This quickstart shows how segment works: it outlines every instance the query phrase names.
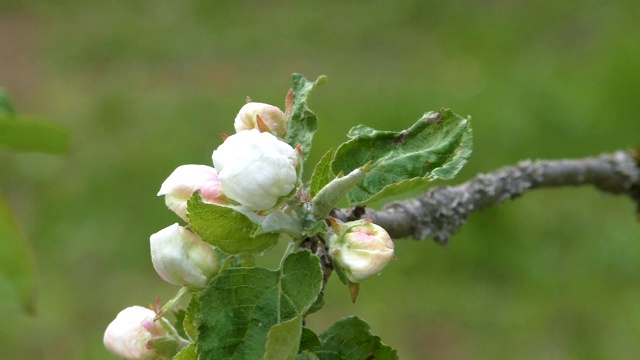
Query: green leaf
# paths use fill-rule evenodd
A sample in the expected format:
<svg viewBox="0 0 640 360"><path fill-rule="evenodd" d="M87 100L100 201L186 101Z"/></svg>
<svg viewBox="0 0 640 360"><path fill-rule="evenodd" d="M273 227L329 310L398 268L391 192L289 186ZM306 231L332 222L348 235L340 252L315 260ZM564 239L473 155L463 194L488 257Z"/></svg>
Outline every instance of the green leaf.
<svg viewBox="0 0 640 360"><path fill-rule="evenodd" d="M346 285L348 284L348 280L344 271L340 265L336 262L334 262L334 269L339 279L342 283Z"/></svg>
<svg viewBox="0 0 640 360"><path fill-rule="evenodd" d="M319 360L318 356L312 352L308 351L304 351L297 355L296 360Z"/></svg>
<svg viewBox="0 0 640 360"><path fill-rule="evenodd" d="M14 117L16 114L12 103L8 95L4 89L0 88L0 117L5 116L9 118Z"/></svg>
<svg viewBox="0 0 640 360"><path fill-rule="evenodd" d="M320 190L318 194L311 201L312 208L311 212L316 220L325 219L329 214L337 205L342 198L346 195L358 184L364 179L370 168L370 163L368 163L363 166L352 171L345 176L335 178Z"/></svg>
<svg viewBox="0 0 640 360"><path fill-rule="evenodd" d="M468 120L446 109L439 112L428 112L410 128L401 132L379 131L361 125L352 129L348 135L351 139L338 148L331 166L334 173L348 173L368 162L372 162L370 170L359 184L347 194L350 205L355 205L410 191L423 186L427 181L437 179L449 179L455 176L466 162L471 153L472 139L471 127Z"/></svg>
<svg viewBox="0 0 640 360"><path fill-rule="evenodd" d="M261 359L264 355L268 332L273 326L303 315L316 299L322 287L322 272L319 259L306 250L289 254L285 260L281 269L273 270L258 267L246 268L230 268L220 273L202 293L200 297L201 310L197 353L204 359Z"/></svg>
<svg viewBox="0 0 640 360"><path fill-rule="evenodd" d="M302 323L303 315L301 314L290 320L275 325L268 331L264 359L267 360L295 360L299 347L302 328Z"/></svg>
<svg viewBox="0 0 640 360"><path fill-rule="evenodd" d="M319 336L323 344L322 349L316 349L314 352L320 360L338 360L365 359L388 360L398 359L397 352L393 349L381 342L380 337L371 334L369 325L364 321L355 316L351 316L340 320L322 333Z"/></svg>
<svg viewBox="0 0 640 360"><path fill-rule="evenodd" d="M303 326L302 333L300 339L300 344L299 349L301 352L306 351L311 351L315 349L320 348L322 344L318 336L311 330Z"/></svg>
<svg viewBox="0 0 640 360"><path fill-rule="evenodd" d="M196 354L196 345L194 344L190 344L190 345L184 348L173 357L173 360L198 360L198 358Z"/></svg>
<svg viewBox="0 0 640 360"><path fill-rule="evenodd" d="M312 237L321 233L326 232L327 228L327 224L326 224L324 219L320 220L311 219L307 219L305 220L310 220L305 222L305 227L303 231L303 236L306 237Z"/></svg>
<svg viewBox="0 0 640 360"><path fill-rule="evenodd" d="M184 310L173 311L174 318L175 316L175 322L174 320L173 325L176 331L181 337L186 338L188 337L185 332L183 324L184 324L184 319L186 315L186 311Z"/></svg>
<svg viewBox="0 0 640 360"><path fill-rule="evenodd" d="M252 253L259 253L273 246L277 242L279 234L273 233L251 236L259 231L259 225L250 220L246 215L238 211L233 208L215 204L204 203L198 190L193 195L187 204L188 216L191 228L205 241L213 245L218 247L223 251L229 254Z"/></svg>
<svg viewBox="0 0 640 360"><path fill-rule="evenodd" d="M185 314L182 326L186 335L190 340L194 341L198 338L199 314L200 302L197 296L194 295L190 301Z"/></svg>
<svg viewBox="0 0 640 360"><path fill-rule="evenodd" d="M321 76L314 82L308 80L300 74L293 74L293 104L291 116L288 126L287 133L284 141L294 148L300 144L302 148L303 160L306 160L310 152L313 135L318 128L316 115L307 107L307 99L312 90L318 86L324 84L327 80L326 76Z"/></svg>
<svg viewBox="0 0 640 360"><path fill-rule="evenodd" d="M320 310L324 305L324 297L322 293L320 294L319 294L316 300L307 311L305 315L308 315L316 312Z"/></svg>
<svg viewBox="0 0 640 360"><path fill-rule="evenodd" d="M309 193L312 198L326 185L332 180L335 176L331 170L331 163L333 159L335 153L335 149L330 149L320 160L314 169L313 173L311 177L309 188Z"/></svg>
<svg viewBox="0 0 640 360"><path fill-rule="evenodd" d="M13 118L0 115L0 146L4 146L12 150L22 152L41 152L55 154L59 154L68 152L70 145L70 133L67 129L53 123L38 120L21 118Z"/></svg>
<svg viewBox="0 0 640 360"><path fill-rule="evenodd" d="M259 221L259 229L253 234L254 236L269 233L285 233L296 239L300 238L303 230L300 220L279 210L273 210L265 216L261 216L257 221Z"/></svg>
<svg viewBox="0 0 640 360"><path fill-rule="evenodd" d="M35 314L36 298L35 264L29 243L20 230L14 217L7 203L0 196L0 307L11 307L16 305L16 302L20 304L24 311Z"/></svg>

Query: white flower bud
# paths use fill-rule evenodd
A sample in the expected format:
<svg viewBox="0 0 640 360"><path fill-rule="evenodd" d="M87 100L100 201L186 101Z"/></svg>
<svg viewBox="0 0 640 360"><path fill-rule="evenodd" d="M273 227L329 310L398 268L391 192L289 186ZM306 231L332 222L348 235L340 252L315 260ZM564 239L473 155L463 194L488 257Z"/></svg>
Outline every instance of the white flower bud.
<svg viewBox="0 0 640 360"><path fill-rule="evenodd" d="M197 288L201 288L205 286L210 278L217 274L219 270L218 258L212 246L204 242L196 235L190 232L176 223L150 236L151 255L153 266L162 279L172 284Z"/></svg>
<svg viewBox="0 0 640 360"><path fill-rule="evenodd" d="M336 234L329 239L330 253L333 257L343 269L348 280L353 283L359 283L367 278L380 272L394 256L394 244L386 231L381 227L366 220L361 220L345 223L339 223L336 219L331 219L333 229Z"/></svg>
<svg viewBox="0 0 640 360"><path fill-rule="evenodd" d="M238 132L246 130L257 129L261 132L268 131L274 135L282 137L286 133L286 129L288 120L283 112L277 107L268 104L253 102L249 102L242 107L235 119L234 124L236 132Z"/></svg>
<svg viewBox="0 0 640 360"><path fill-rule="evenodd" d="M212 157L214 165L218 171L222 189L225 195L229 198L252 210L265 210L273 207L278 202L279 198L289 194L294 190L297 180L296 168L298 160L296 151L289 145L269 133L262 133L255 129L247 131L242 131L230 136L213 153Z"/></svg>
<svg viewBox="0 0 640 360"><path fill-rule="evenodd" d="M187 213L187 202L196 190L201 190L201 195L204 201L212 203L222 204L223 202L220 198L223 194L221 188L216 169L209 166L201 165L183 165L175 169L171 175L164 181L157 196L165 195L165 202L168 208L173 211L184 220L188 222Z"/></svg>
<svg viewBox="0 0 640 360"><path fill-rule="evenodd" d="M110 323L105 332L103 340L106 348L115 355L125 359L134 360L147 360L157 358L157 354L148 344L151 339L167 336L166 331L160 322L154 322L155 312L149 309L139 306L132 306L121 311L114 320Z"/></svg>

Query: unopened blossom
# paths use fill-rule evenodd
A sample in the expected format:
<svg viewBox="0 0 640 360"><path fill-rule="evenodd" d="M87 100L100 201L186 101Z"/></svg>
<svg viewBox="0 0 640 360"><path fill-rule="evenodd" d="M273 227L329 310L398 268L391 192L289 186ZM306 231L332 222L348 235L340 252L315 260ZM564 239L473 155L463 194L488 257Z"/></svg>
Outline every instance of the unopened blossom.
<svg viewBox="0 0 640 360"><path fill-rule="evenodd" d="M104 334L103 342L106 348L115 355L128 360L148 360L157 358L157 354L149 345L149 341L153 339L166 336L167 332L160 321L154 323L155 312L149 309L139 306L132 306L121 311L113 321L108 326Z"/></svg>
<svg viewBox="0 0 640 360"><path fill-rule="evenodd" d="M342 268L349 281L353 283L358 283L373 275L380 273L383 268L387 265L394 255L394 244L387 232L381 227L366 220L361 220L345 223L341 223L335 219L331 219L332 224L335 234L329 239L330 253Z"/></svg>
<svg viewBox="0 0 640 360"><path fill-rule="evenodd" d="M298 160L296 151L289 145L269 133L262 133L256 129L252 130L242 131L228 137L213 153L212 157L214 165L217 170L222 190L227 197L254 211L269 209L276 205L280 198L291 193L294 189L298 180L297 168Z"/></svg>
<svg viewBox="0 0 640 360"><path fill-rule="evenodd" d="M212 246L205 242L199 237L176 223L150 236L151 255L153 266L162 279L174 285L187 286L194 288L202 288L207 284L208 280L217 274L219 270L219 264L217 256Z"/></svg>
<svg viewBox="0 0 640 360"><path fill-rule="evenodd" d="M236 117L234 123L235 130L238 132L246 130L257 129L263 132L267 131L274 135L282 137L286 133L286 129L288 120L284 113L277 107L272 105L255 102L249 102L242 107Z"/></svg>
<svg viewBox="0 0 640 360"><path fill-rule="evenodd" d="M203 165L182 165L175 169L171 175L164 181L158 194L158 196L164 195L167 207L173 211L184 220L188 222L187 213L187 202L195 191L200 190L202 198L205 202L221 204L225 202L221 198L223 194L216 169L212 167Z"/></svg>

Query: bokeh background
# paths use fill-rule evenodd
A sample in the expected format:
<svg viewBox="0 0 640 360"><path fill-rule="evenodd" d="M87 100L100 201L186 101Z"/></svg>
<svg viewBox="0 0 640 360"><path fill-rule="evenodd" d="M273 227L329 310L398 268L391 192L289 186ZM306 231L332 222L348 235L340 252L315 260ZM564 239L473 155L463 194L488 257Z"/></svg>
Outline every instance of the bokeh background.
<svg viewBox="0 0 640 360"><path fill-rule="evenodd" d="M0 148L0 190L15 209L19 222L32 243L38 266L39 300L35 317L8 310L0 311L0 357L8 359L115 359L102 347L102 331L123 307L169 299L178 288L163 282L152 269L148 246L149 235L179 220L156 195L162 181L180 164L209 164L221 132L233 133L232 121L248 95L257 101L283 105L293 71L313 78L326 73L330 82L313 93L309 104L321 120L310 161L316 162L324 151L343 142L348 128L359 123L382 129L397 130L408 127L426 111L449 107L460 114L473 116L475 147L471 160L453 184L523 159L582 157L640 144L640 42L639 1L561 1L296 1L20 1L0 0L0 83L12 96L19 113L52 120L73 130L72 150L68 155L15 154ZM631 200L602 194L591 188L543 190L473 216L446 249L431 242L397 239L397 259L377 278L365 282L358 303L351 304L347 290L335 277L329 282L325 309L309 318L309 325L319 332L344 315L355 313L369 321L373 330L404 359L631 359L640 353L640 232ZM265 256L263 264L271 266L280 248Z"/></svg>

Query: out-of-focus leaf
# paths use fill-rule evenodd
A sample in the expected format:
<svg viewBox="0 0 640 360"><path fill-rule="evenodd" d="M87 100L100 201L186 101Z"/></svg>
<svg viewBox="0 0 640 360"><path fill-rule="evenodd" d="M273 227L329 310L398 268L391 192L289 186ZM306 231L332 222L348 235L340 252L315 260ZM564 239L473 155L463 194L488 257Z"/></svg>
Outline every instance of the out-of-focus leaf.
<svg viewBox="0 0 640 360"><path fill-rule="evenodd" d="M400 132L380 131L361 125L353 128L348 135L351 139L338 148L331 165L334 173L348 173L365 164L371 162L371 168L362 181L351 190L347 196L351 206L410 191L422 186L431 179L449 179L455 176L466 162L471 153L472 135L469 120L453 113L446 109L439 112L428 112L410 128Z"/></svg>
<svg viewBox="0 0 640 360"><path fill-rule="evenodd" d="M71 138L69 130L54 123L26 118L13 118L0 114L0 145L19 152L41 152L55 154L61 154L69 151Z"/></svg>
<svg viewBox="0 0 640 360"><path fill-rule="evenodd" d="M4 89L0 88L0 117L1 117L5 116L10 118L15 116L15 111L12 103L8 95Z"/></svg>
<svg viewBox="0 0 640 360"><path fill-rule="evenodd" d="M316 81L310 81L300 74L293 74L293 88L294 94L291 118L288 125L287 133L284 141L294 148L300 144L304 160L306 160L311 149L311 145L313 136L318 127L316 115L307 107L307 99L312 90L318 86L324 84L327 80L326 76L319 76Z"/></svg>
<svg viewBox="0 0 640 360"><path fill-rule="evenodd" d="M35 280L35 266L33 256L28 242L20 230L10 209L7 203L0 196L0 306L11 306L16 304L10 304L9 299L17 299L24 310L30 313L35 313L35 295L36 291Z"/></svg>
<svg viewBox="0 0 640 360"><path fill-rule="evenodd" d="M261 359L264 355L269 331L273 326L304 315L317 297L322 287L322 272L319 259L308 251L304 250L288 255L281 269L273 270L257 267L230 268L220 273L202 293L200 297L201 310L197 353L201 359ZM291 344L284 344L287 355Z"/></svg>

